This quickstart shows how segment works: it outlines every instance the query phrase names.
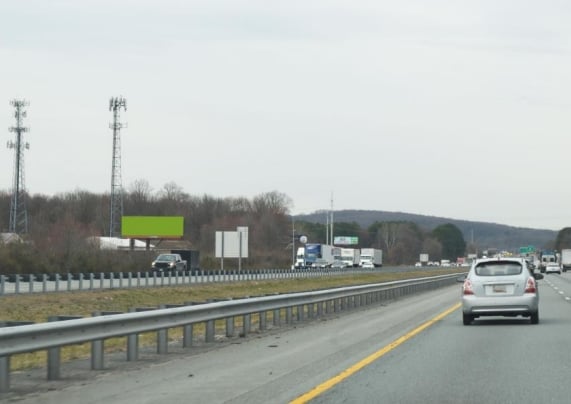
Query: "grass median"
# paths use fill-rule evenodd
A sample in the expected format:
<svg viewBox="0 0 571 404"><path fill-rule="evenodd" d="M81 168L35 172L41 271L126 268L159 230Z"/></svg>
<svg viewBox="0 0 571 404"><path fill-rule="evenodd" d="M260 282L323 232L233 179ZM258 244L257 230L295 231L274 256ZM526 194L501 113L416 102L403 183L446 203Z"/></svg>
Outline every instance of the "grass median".
<svg viewBox="0 0 571 404"><path fill-rule="evenodd" d="M240 298L250 296L259 296L280 293L299 292L355 285L376 283L446 274L457 272L449 269L430 269L432 270L391 273L377 272L366 274L354 274L317 278L292 279L185 285L176 287L160 287L82 291L36 294L7 295L0 297L0 321L21 321L44 322L51 316L91 316L94 312L105 311L126 312L133 308L146 307L157 307L162 304L184 304L190 302L203 302L215 299ZM14 355L11 360L11 370L17 370L43 366L46 362L46 352L36 352L27 354ZM90 343L62 348L62 361L90 357ZM105 341L105 352L111 352L126 350L125 338L113 338ZM140 346L148 346L156 343L156 332L140 334ZM182 333L180 329L169 330L169 340L180 340ZM202 335L204 331L204 324L196 324L193 331L195 335ZM217 321L217 329L223 329L224 321ZM239 328L241 319L236 319L236 326Z"/></svg>

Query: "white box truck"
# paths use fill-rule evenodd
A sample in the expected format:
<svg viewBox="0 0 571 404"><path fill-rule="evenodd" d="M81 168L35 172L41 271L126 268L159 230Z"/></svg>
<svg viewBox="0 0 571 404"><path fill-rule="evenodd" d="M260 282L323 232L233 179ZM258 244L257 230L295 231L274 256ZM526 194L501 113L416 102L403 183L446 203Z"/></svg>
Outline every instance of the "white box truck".
<svg viewBox="0 0 571 404"><path fill-rule="evenodd" d="M567 270L571 270L571 249L563 249L561 250L560 261L561 267L563 272L566 272Z"/></svg>
<svg viewBox="0 0 571 404"><path fill-rule="evenodd" d="M360 251L359 249L347 248L341 248L340 251L340 260L344 262L345 263L347 267L355 267L359 266L360 260Z"/></svg>
<svg viewBox="0 0 571 404"><path fill-rule="evenodd" d="M362 267L382 267L382 250L373 248L363 248L360 252L360 261L359 265Z"/></svg>

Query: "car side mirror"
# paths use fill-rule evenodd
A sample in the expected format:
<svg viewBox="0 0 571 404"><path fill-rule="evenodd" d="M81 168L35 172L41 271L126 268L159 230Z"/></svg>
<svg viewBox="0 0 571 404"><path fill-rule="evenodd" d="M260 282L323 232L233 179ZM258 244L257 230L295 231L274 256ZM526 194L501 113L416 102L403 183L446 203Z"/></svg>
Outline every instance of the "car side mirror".
<svg viewBox="0 0 571 404"><path fill-rule="evenodd" d="M468 275L464 275L460 277L458 277L456 281L460 283L462 283L466 280L467 276Z"/></svg>
<svg viewBox="0 0 571 404"><path fill-rule="evenodd" d="M535 280L539 280L544 279L544 275L541 273L534 273L533 275Z"/></svg>

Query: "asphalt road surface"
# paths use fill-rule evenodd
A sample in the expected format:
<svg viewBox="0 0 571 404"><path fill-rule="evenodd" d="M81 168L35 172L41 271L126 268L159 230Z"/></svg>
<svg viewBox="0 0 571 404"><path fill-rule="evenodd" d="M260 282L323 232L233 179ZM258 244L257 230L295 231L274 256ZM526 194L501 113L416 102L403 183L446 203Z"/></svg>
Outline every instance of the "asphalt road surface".
<svg viewBox="0 0 571 404"><path fill-rule="evenodd" d="M104 372L88 372L89 377L69 377L73 370L63 366L64 382L40 382L24 395L9 395L21 403L184 403L285 403L291 401L321 403L571 403L571 356L569 352L571 321L571 273L548 275L540 284L540 325L530 325L527 319L492 319L476 320L473 325L463 327L458 307L460 284L396 301L384 306L366 309L327 319L220 344L214 349L188 353L177 352L158 362L141 361L135 366L112 366Z"/></svg>

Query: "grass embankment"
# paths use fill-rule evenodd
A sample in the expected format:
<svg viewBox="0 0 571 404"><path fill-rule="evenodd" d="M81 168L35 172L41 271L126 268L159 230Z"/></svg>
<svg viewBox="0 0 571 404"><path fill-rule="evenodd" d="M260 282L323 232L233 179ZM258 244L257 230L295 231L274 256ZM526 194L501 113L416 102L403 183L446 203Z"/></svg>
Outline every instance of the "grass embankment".
<svg viewBox="0 0 571 404"><path fill-rule="evenodd" d="M264 295L278 293L297 292L346 286L390 281L451 273L451 270L429 270L397 273L378 273L339 276L311 279L296 279L207 284L195 284L176 287L162 287L114 290L102 290L36 294L7 295L0 298L0 321L23 321L46 322L49 316L57 315L68 316L90 316L97 311L117 311L126 312L135 307L156 307L162 304L182 304L188 302L202 302L212 299L222 299ZM38 352L29 354L15 355L11 361L11 368L15 370L41 366L46 363L46 352ZM62 361L90 357L90 343L67 347L62 349ZM125 338L114 338L105 341L105 352L115 352L125 349ZM147 333L140 336L140 345L156 344L156 333ZM179 340L182 334L180 329L169 330L169 340ZM197 324L194 328L195 335L201 335L204 331L204 324ZM221 321L216 324L216 329L223 329L225 323ZM236 319L236 327L241 325L241 319ZM268 313L270 322L272 313Z"/></svg>

